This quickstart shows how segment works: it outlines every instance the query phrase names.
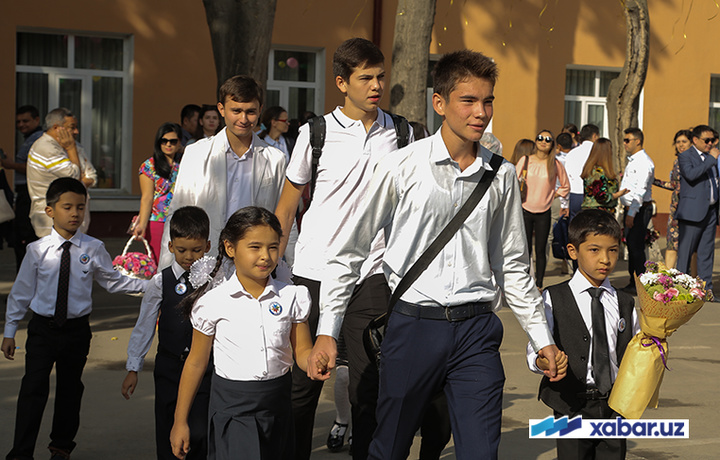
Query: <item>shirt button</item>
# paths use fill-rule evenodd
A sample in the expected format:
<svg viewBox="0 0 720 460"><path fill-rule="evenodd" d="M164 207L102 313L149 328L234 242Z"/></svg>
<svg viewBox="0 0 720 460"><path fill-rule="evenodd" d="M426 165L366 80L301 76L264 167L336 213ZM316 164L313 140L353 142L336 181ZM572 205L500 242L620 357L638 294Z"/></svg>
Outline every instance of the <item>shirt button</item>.
<svg viewBox="0 0 720 460"><path fill-rule="evenodd" d="M268 374L267 371L263 371L262 375L263 373L263 376L266 376Z"/></svg>
<svg viewBox="0 0 720 460"><path fill-rule="evenodd" d="M454 207L457 208L458 207L458 203L456 203L458 202L454 203Z"/></svg>
<svg viewBox="0 0 720 460"><path fill-rule="evenodd" d="M264 350L264 348L261 347L260 350L262 353Z"/></svg>
<svg viewBox="0 0 720 460"><path fill-rule="evenodd" d="M452 265L452 263L450 262L448 262L448 267L451 267Z"/></svg>

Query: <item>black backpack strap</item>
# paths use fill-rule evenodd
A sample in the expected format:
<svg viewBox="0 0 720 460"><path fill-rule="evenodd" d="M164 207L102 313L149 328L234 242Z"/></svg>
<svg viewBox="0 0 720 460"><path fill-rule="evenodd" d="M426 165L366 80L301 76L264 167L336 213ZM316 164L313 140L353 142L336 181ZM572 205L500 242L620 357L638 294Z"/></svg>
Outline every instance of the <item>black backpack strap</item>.
<svg viewBox="0 0 720 460"><path fill-rule="evenodd" d="M318 116L308 120L310 132L310 144L312 148L311 178L310 187L310 200L312 201L317 180L317 173L319 161L322 154L322 150L324 146L326 134L326 122L324 116Z"/></svg>
<svg viewBox="0 0 720 460"><path fill-rule="evenodd" d="M409 144L410 134L410 130L411 128L407 119L399 115L395 114L389 114L393 121L396 133L398 149L401 149Z"/></svg>

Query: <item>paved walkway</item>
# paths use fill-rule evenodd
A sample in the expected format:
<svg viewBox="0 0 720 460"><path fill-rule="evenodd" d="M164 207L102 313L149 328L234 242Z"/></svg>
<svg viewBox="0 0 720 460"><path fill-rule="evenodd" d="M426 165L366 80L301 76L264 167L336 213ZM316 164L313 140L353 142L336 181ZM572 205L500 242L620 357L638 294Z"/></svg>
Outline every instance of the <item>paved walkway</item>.
<svg viewBox="0 0 720 460"><path fill-rule="evenodd" d="M93 340L84 376L85 390L77 448L72 456L74 460L154 459L154 449L152 355L148 360L145 372L141 373L138 389L130 401L124 400L120 394L120 385L125 375L124 366L127 342L138 312L139 299L109 295L98 287L93 295L94 307L92 318ZM663 419L690 419L690 438L678 440L629 440L629 459L716 459L720 448L720 439L717 435L720 424L720 401L716 390L720 376L720 360L715 352L720 322L720 304L708 303L693 319L670 338L670 372L666 372L660 395L660 408L646 411L644 418ZM506 373L503 420L503 433L500 451L501 459L533 459L546 460L555 458L554 441L528 439L528 419L545 418L551 411L536 399L539 377L528 371L525 362L526 338L510 311L506 309L498 313L506 329L501 351ZM23 371L26 322L22 322L17 338L18 348L15 361L0 360L0 455L4 456L10 448L13 432L16 399ZM323 446L334 417L332 383L325 385L318 410L313 445L313 459L348 459L347 450L333 455ZM14 261L10 249L0 250L0 300L4 304L14 278ZM36 450L36 459L46 458L52 408L52 391ZM548 285L564 281L568 276L559 274L559 265L550 261L547 279ZM624 286L629 282L625 264L621 261L612 279L616 286ZM107 245L111 254L120 253L125 240L108 240ZM456 458L451 444L442 455L444 459ZM417 438L410 458L417 458L418 446Z"/></svg>

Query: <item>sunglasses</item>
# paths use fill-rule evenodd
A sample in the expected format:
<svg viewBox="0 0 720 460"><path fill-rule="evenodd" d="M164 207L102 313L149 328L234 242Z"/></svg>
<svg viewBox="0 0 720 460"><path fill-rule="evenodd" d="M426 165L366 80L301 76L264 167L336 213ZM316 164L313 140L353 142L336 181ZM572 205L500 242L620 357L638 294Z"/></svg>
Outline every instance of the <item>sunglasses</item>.
<svg viewBox="0 0 720 460"><path fill-rule="evenodd" d="M706 139L701 138L701 140L705 142L705 144L710 144L716 141L716 138L714 137L710 137L712 138L704 138Z"/></svg>
<svg viewBox="0 0 720 460"><path fill-rule="evenodd" d="M176 139L168 139L163 137L163 138L160 139L160 144L163 145L168 144L168 143L172 146L178 145L179 139L175 138Z"/></svg>
<svg viewBox="0 0 720 460"><path fill-rule="evenodd" d="M636 140L633 138L625 138L624 137L623 142L627 144L628 143L633 140Z"/></svg>
<svg viewBox="0 0 720 460"><path fill-rule="evenodd" d="M549 136L546 136L538 135L536 139L536 141L541 142L539 141L544 141L548 143L552 143L553 142L553 138Z"/></svg>

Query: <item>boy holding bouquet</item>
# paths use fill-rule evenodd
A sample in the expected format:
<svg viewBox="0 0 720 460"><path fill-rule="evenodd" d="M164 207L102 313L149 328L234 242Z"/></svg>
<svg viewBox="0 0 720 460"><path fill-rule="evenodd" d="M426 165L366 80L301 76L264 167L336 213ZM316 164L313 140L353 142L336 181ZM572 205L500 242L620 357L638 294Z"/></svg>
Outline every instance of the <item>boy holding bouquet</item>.
<svg viewBox="0 0 720 460"><path fill-rule="evenodd" d="M621 236L621 228L613 216L603 210L589 209L579 213L570 223L568 253L578 264L578 268L571 280L547 288L543 294L547 320L558 348L567 354L569 362L567 377L554 383L544 376L540 385L539 398L554 411L555 417L580 415L590 419L610 419L619 416L608 406L608 397L627 345L639 329L633 297L612 287L608 279L617 262ZM569 439L557 438L558 459L594 458L599 459L625 459L627 446L625 439ZM541 373L548 368L547 361L541 358L528 346L527 354L528 366L533 372Z"/></svg>

